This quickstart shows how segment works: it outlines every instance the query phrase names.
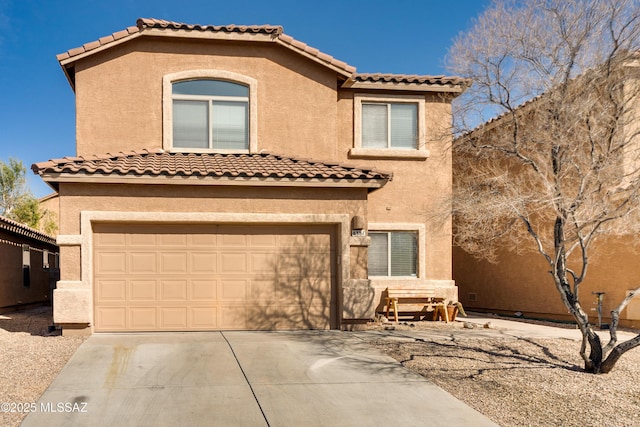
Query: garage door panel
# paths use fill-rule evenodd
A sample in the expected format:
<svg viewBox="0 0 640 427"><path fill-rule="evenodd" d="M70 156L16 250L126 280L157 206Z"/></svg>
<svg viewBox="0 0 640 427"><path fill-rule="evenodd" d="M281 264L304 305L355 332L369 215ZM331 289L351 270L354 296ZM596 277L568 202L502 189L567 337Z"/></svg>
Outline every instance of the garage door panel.
<svg viewBox="0 0 640 427"><path fill-rule="evenodd" d="M320 295L330 297L330 286L328 286L323 282L304 280L281 281L277 291L277 300L294 302L303 301L308 302Z"/></svg>
<svg viewBox="0 0 640 427"><path fill-rule="evenodd" d="M220 274L240 274L244 275L248 273L248 258L246 253L242 252L233 252L229 253L228 252L220 254L220 258L221 261L220 266Z"/></svg>
<svg viewBox="0 0 640 427"><path fill-rule="evenodd" d="M126 263L126 254L122 253L102 252L96 258L95 268L97 273L116 274L123 274L127 272Z"/></svg>
<svg viewBox="0 0 640 427"><path fill-rule="evenodd" d="M150 247L154 248L158 246L157 239L155 234L129 234L125 236L128 238L128 242L130 246L146 247Z"/></svg>
<svg viewBox="0 0 640 427"><path fill-rule="evenodd" d="M217 236L214 234L188 234L188 245L191 247L201 247L208 248L217 246Z"/></svg>
<svg viewBox="0 0 640 427"><path fill-rule="evenodd" d="M252 302L261 301L274 302L277 298L276 292L277 286L276 281L272 280L251 280L249 287L249 298Z"/></svg>
<svg viewBox="0 0 640 427"><path fill-rule="evenodd" d="M224 329L247 329L248 327L247 321L248 309L246 306L221 306L220 308L221 316L220 328Z"/></svg>
<svg viewBox="0 0 640 427"><path fill-rule="evenodd" d="M157 289L158 285L156 280L129 280L130 300L135 301L155 301L157 298Z"/></svg>
<svg viewBox="0 0 640 427"><path fill-rule="evenodd" d="M208 279L192 279L190 282L190 295L192 300L217 300L217 291L218 283L216 280Z"/></svg>
<svg viewBox="0 0 640 427"><path fill-rule="evenodd" d="M157 254L154 252L131 252L129 255L129 273L136 274L140 273L144 274L149 273L155 273L157 270Z"/></svg>
<svg viewBox="0 0 640 427"><path fill-rule="evenodd" d="M329 235L315 234L306 234L304 235L282 235L278 236L278 245L282 248L293 248L297 249L304 248L329 248L331 243L331 239Z"/></svg>
<svg viewBox="0 0 640 427"><path fill-rule="evenodd" d="M216 273L217 269L217 254L214 252L199 252L193 253L193 251L190 255L190 266L191 264L190 273Z"/></svg>
<svg viewBox="0 0 640 427"><path fill-rule="evenodd" d="M190 313L191 311L191 328L205 330L218 328L218 320L217 322L218 312L217 307L213 306L211 307L192 307Z"/></svg>
<svg viewBox="0 0 640 427"><path fill-rule="evenodd" d="M121 247L126 244L126 234L116 234L106 233L104 234L94 234L94 244L104 247L112 246Z"/></svg>
<svg viewBox="0 0 640 427"><path fill-rule="evenodd" d="M277 245L277 235L257 234L255 235L249 235L249 243L252 248L275 248Z"/></svg>
<svg viewBox="0 0 640 427"><path fill-rule="evenodd" d="M187 261L188 257L187 253L179 252L161 252L160 255L160 273L179 274L184 274L188 273L187 266Z"/></svg>
<svg viewBox="0 0 640 427"><path fill-rule="evenodd" d="M254 273L274 273L277 266L277 256L273 253L264 251L262 248L260 252L254 252L249 254L249 272Z"/></svg>
<svg viewBox="0 0 640 427"><path fill-rule="evenodd" d="M187 301L187 280L162 280L160 283L160 301Z"/></svg>
<svg viewBox="0 0 640 427"><path fill-rule="evenodd" d="M247 280L227 279L220 279L220 301L245 301L247 298Z"/></svg>
<svg viewBox="0 0 640 427"><path fill-rule="evenodd" d="M96 298L101 301L119 301L124 302L127 298L126 292L127 288L127 281L123 279L118 280L102 280L99 282L99 286L97 286L98 291L96 295Z"/></svg>
<svg viewBox="0 0 640 427"><path fill-rule="evenodd" d="M247 236L242 234L220 234L218 237L218 246L225 247L234 248L232 247L245 248L247 245Z"/></svg>
<svg viewBox="0 0 640 427"><path fill-rule="evenodd" d="M157 311L156 307L134 307L128 307L128 316L129 322L126 328L133 330L154 330L158 328L157 316Z"/></svg>
<svg viewBox="0 0 640 427"><path fill-rule="evenodd" d="M96 224L94 239L95 331L205 330L228 329L273 329L330 328L332 304L332 284L335 280L334 230L328 226L159 225L155 226Z"/></svg>
<svg viewBox="0 0 640 427"><path fill-rule="evenodd" d="M173 234L162 234L158 235L158 246L163 247L187 247L188 240L187 239L187 235L180 233Z"/></svg>
<svg viewBox="0 0 640 427"><path fill-rule="evenodd" d="M256 306L249 309L250 317L255 328L263 330L278 329L298 329L302 328L311 329L328 329L330 325L328 309L326 311L313 307L302 307L298 304L281 304L277 306Z"/></svg>
<svg viewBox="0 0 640 427"><path fill-rule="evenodd" d="M188 329L187 316L188 311L187 307L159 307L160 321L160 329L173 329L184 330Z"/></svg>
<svg viewBox="0 0 640 427"><path fill-rule="evenodd" d="M127 330L127 324L126 319L127 310L123 307L101 307L95 310L96 323L101 325L105 328L114 331Z"/></svg>

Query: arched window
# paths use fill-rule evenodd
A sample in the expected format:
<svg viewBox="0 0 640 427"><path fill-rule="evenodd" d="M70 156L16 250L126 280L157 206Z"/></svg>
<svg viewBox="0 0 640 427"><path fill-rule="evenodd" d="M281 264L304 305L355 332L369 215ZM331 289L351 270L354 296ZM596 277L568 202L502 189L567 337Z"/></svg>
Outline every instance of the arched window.
<svg viewBox="0 0 640 427"><path fill-rule="evenodd" d="M230 81L206 79L175 81L172 85L173 147L180 149L226 150L235 151L249 149L249 87Z"/></svg>
<svg viewBox="0 0 640 427"><path fill-rule="evenodd" d="M226 70L206 69L180 71L163 76L163 148L168 151L179 152L213 152L252 153L258 151L257 136L258 81L254 78Z"/></svg>

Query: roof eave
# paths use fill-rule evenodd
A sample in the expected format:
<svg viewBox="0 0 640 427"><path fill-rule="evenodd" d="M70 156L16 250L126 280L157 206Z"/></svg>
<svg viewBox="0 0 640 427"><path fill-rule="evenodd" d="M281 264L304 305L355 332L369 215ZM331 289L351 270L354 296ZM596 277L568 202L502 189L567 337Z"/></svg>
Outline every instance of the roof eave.
<svg viewBox="0 0 640 427"><path fill-rule="evenodd" d="M283 33L264 33L242 32L207 31L173 28L146 28L130 27L125 30L113 34L58 55L57 58L71 86L75 90L74 64L78 61L111 48L135 39L141 36L166 37L200 40L226 40L276 43L334 71L347 80L357 69L349 65L317 50Z"/></svg>
<svg viewBox="0 0 640 427"><path fill-rule="evenodd" d="M369 82L357 81L350 79L343 83L342 88L349 89L380 90L406 91L419 92L426 92L449 93L454 94L456 96L462 93L466 90L466 86L462 85L449 84L445 85L441 84L425 83L413 83L391 82Z"/></svg>
<svg viewBox="0 0 640 427"><path fill-rule="evenodd" d="M106 175L74 173L40 173L40 177L49 185L57 191L58 183L81 183L155 185L194 185L219 186L306 187L359 188L379 189L383 187L391 179L381 178L300 178L282 177L216 176L149 175L122 175L110 174Z"/></svg>

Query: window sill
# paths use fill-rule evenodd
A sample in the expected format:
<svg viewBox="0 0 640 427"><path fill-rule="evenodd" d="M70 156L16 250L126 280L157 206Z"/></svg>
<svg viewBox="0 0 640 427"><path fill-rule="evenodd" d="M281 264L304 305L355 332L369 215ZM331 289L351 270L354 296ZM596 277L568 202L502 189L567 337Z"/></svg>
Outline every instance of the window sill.
<svg viewBox="0 0 640 427"><path fill-rule="evenodd" d="M426 160L430 154L428 150L418 150L396 149L382 149L360 148L351 148L349 152L349 157L354 158L375 158L398 159Z"/></svg>

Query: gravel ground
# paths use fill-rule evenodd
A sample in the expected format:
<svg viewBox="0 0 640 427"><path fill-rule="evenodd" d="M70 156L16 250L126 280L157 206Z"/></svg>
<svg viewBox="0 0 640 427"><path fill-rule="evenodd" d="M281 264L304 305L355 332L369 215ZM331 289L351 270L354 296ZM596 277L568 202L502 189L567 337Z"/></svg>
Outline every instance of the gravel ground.
<svg viewBox="0 0 640 427"><path fill-rule="evenodd" d="M417 372L503 426L640 426L640 348L632 350L623 356L610 375L594 375L583 373L581 360L578 354L579 342L566 339L538 339L488 338L456 333L455 340L442 333L462 329L462 323L416 322L413 327L398 324L395 333L419 329L436 329L440 336L423 340L388 338L372 339L371 344L399 361L410 370ZM37 401L84 339L83 337L62 337L59 332L48 334L48 326L52 323L51 308L40 308L23 312L0 315L0 403L28 404ZM26 413L0 411L0 426L18 426ZM384 329L384 324L372 328Z"/></svg>
<svg viewBox="0 0 640 427"><path fill-rule="evenodd" d="M52 324L52 314L50 306L21 312L0 314L0 426L18 426L26 415L24 408L25 404L36 403L40 397L84 339L83 337L61 337L59 330L49 334L48 326ZM6 403L10 404L8 413Z"/></svg>
<svg viewBox="0 0 640 427"><path fill-rule="evenodd" d="M371 342L374 346L399 361L407 368L422 375L502 426L640 426L640 348L629 351L620 359L611 373L606 375L595 375L582 372L582 360L579 355L580 342L566 339L480 338L470 333L468 337L455 334L456 338L436 337L419 341L407 339L377 339ZM435 328L439 330L462 329L462 323L445 324L432 322L417 322L413 328L399 325L397 331Z"/></svg>

